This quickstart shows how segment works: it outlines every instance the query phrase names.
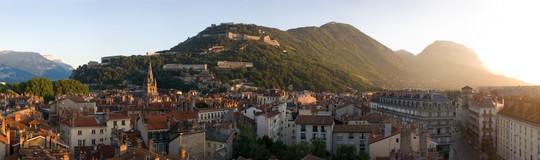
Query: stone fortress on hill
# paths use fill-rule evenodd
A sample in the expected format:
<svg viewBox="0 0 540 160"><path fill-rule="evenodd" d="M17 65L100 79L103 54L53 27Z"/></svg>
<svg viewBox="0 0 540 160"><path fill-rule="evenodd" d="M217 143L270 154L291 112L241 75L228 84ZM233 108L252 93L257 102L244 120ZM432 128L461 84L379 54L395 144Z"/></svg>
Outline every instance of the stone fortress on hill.
<svg viewBox="0 0 540 160"><path fill-rule="evenodd" d="M279 42L277 40L273 40L267 35L256 36L252 35L235 33L231 32L225 32L227 33L211 34L203 34L202 37L211 37L209 36L223 37L234 40L247 40L260 41L273 46L280 46ZM225 25L234 25L234 23L230 22L232 23L221 23L220 26ZM215 27L218 25L213 24L210 26ZM259 32L261 33L260 29Z"/></svg>

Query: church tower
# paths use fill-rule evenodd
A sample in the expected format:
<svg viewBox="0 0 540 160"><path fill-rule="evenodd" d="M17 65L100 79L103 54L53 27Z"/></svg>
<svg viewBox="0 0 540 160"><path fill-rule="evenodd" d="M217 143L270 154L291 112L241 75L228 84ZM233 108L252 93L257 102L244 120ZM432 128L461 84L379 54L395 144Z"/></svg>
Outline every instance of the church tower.
<svg viewBox="0 0 540 160"><path fill-rule="evenodd" d="M149 62L149 66L148 73L146 80L145 89L145 93L147 97L147 98L152 99L158 96L157 87L157 83L154 78L153 75L152 71L152 67L151 62Z"/></svg>

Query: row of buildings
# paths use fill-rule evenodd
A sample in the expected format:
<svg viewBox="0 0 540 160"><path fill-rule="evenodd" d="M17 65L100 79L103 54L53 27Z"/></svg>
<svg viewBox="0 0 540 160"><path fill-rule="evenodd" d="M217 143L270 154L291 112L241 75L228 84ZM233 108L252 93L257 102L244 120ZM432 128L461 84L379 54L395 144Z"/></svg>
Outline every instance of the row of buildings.
<svg viewBox="0 0 540 160"><path fill-rule="evenodd" d="M540 101L537 96L539 92L538 87L531 86L499 87L479 87L477 91L467 86L462 89L462 93L458 100L456 121L458 125L470 139L471 143L492 158L507 159L511 160L518 159L540 159Z"/></svg>
<svg viewBox="0 0 540 160"><path fill-rule="evenodd" d="M253 127L258 137L267 136L276 141L281 141L288 145L311 141L315 138L320 138L325 144L326 150L330 153L335 153L341 145L352 145L360 152L369 153L371 159L389 158L400 159L437 159L442 157L437 151L444 139L444 135L449 129L441 129L413 123L414 119L401 117L384 112L370 102L373 98L368 94L345 94L302 92L291 92L275 89L257 92L247 91L228 91L220 93L204 94L194 90L184 93L174 90L163 90L158 88L150 66L142 91L112 90L105 90L85 95L70 95L58 96L52 103L44 104L41 98L6 98L5 109L9 111L2 115L2 134L0 134L0 156L9 159L31 159L44 155L58 159L219 159L233 159L233 144L239 131L237 126L244 125ZM379 102L390 103L390 99L378 97ZM428 94L437 100L441 97L436 94ZM411 109L398 111L411 113ZM439 114L449 109L443 107Z"/></svg>
<svg viewBox="0 0 540 160"><path fill-rule="evenodd" d="M425 129L436 144L437 151L446 159L451 158L450 154L453 141L452 135L455 129L454 127L455 107L454 103L443 94L439 92L427 91L420 91L404 90L400 91L384 91L375 96L369 105L372 112L399 118L397 123L415 125Z"/></svg>

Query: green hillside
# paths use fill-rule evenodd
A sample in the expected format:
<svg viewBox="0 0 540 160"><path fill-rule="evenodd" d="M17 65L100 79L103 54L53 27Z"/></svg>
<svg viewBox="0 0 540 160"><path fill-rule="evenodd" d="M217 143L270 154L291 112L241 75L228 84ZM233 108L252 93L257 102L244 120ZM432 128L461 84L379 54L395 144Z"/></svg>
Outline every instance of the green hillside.
<svg viewBox="0 0 540 160"><path fill-rule="evenodd" d="M119 63L105 66L99 65L93 66L83 65L74 71L72 77L85 83L106 84L116 85L125 82L133 84L142 84L145 77L149 59L151 60L159 88L178 88L184 90L194 88L176 77L187 74L186 71L167 71L161 69L164 64L171 63L197 64L206 63L209 68L223 83L233 79L247 79L262 88L287 88L290 84L297 90L304 90L337 92L354 90L374 90L382 88L415 88L419 87L456 88L467 85L471 85L467 76L476 75L490 79L475 78L472 85L515 84L526 84L517 80L494 75L484 68L482 63L470 49L464 49L459 45L440 45L430 46L424 53L417 56L405 51L395 52L352 26L347 24L331 22L318 27L304 27L283 31L278 29L248 24L220 25L208 27L196 35L177 45L168 50L161 51L159 55L153 56L132 56L122 58ZM253 62L254 68L232 69L217 69L217 61L234 61ZM259 40L262 36L269 36L269 39L278 41L279 45ZM219 48L214 51L210 48Z"/></svg>

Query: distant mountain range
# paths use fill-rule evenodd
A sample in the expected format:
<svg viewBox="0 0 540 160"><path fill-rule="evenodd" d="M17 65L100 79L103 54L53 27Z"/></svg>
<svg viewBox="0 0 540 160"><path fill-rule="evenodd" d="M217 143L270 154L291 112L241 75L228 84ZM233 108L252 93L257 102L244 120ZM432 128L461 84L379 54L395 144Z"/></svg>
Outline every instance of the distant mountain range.
<svg viewBox="0 0 540 160"><path fill-rule="evenodd" d="M352 26L347 24L331 22L318 27L303 27L283 31L278 29L250 24L230 24L214 25L205 29L196 35L154 57L152 63L159 72L162 65L168 63L207 63L211 71L215 72L217 77L225 81L230 79L245 78L263 88L285 88L292 84L295 90L332 91L369 90L380 88L424 88L457 89L467 85L473 86L488 85L527 85L522 81L494 74L487 70L474 52L465 46L449 41L436 41L417 55L403 50L394 51ZM146 68L143 56L131 56L114 66L82 66L75 70L72 77L87 83L98 83L119 82L123 80L129 80L133 82L141 82L144 77L140 75ZM235 70L223 70L216 67L216 61L245 61L254 63L254 68ZM164 77L162 82L171 78ZM219 51L211 50L219 47ZM276 43L270 40L276 40L280 45ZM108 75L103 77L104 72ZM158 88L160 80L158 77Z"/></svg>
<svg viewBox="0 0 540 160"><path fill-rule="evenodd" d="M53 80L68 78L70 76L73 69L70 65L63 63L59 60L48 56L48 59L38 53L32 52L3 51L0 51L0 81L5 82L17 82L26 81L34 77L44 77Z"/></svg>

